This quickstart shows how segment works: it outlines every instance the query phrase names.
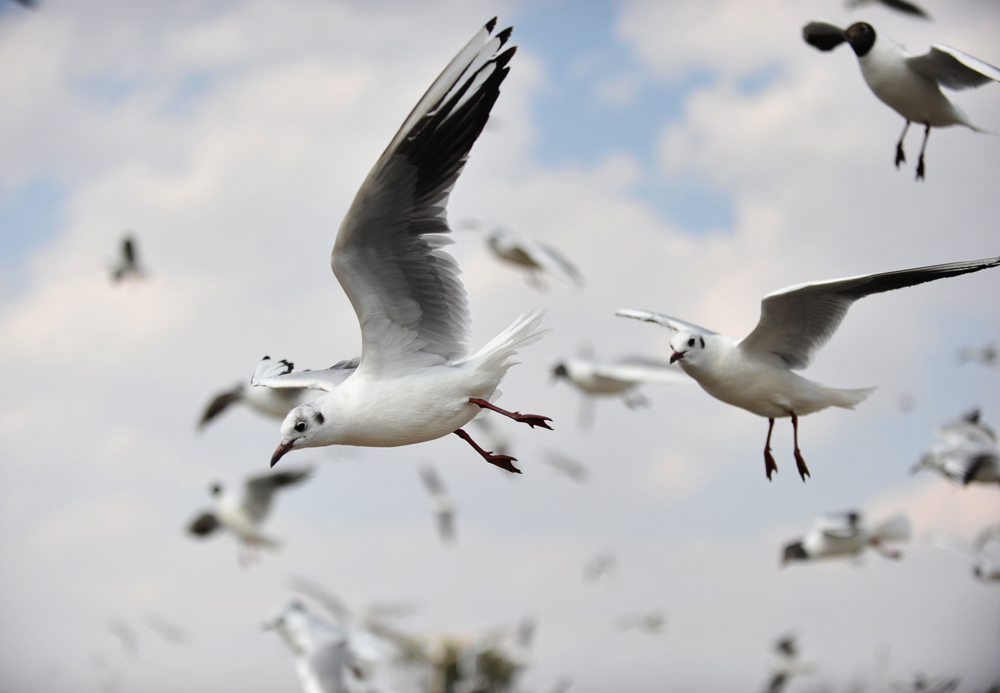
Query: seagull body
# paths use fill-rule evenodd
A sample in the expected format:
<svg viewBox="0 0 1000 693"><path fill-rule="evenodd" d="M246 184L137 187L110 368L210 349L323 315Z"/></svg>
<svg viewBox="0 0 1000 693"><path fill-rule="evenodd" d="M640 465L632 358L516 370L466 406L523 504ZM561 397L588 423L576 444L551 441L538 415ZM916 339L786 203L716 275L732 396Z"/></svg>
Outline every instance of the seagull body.
<svg viewBox="0 0 1000 693"><path fill-rule="evenodd" d="M296 657L296 670L305 693L349 693L350 689L346 681L350 658L348 636L341 628L315 614L298 602L291 602L274 617L264 624L264 629L276 631Z"/></svg>
<svg viewBox="0 0 1000 693"><path fill-rule="evenodd" d="M775 644L775 650L778 660L772 668L771 676L765 689L765 693L782 693L792 678L800 675L811 674L817 669L813 663L800 661L798 651L797 641L795 635L789 635L778 640Z"/></svg>
<svg viewBox="0 0 1000 693"><path fill-rule="evenodd" d="M621 395L626 396L640 385L648 383L659 384L680 384L689 383L690 379L677 367L665 362L640 356L630 356L611 362L601 362L592 359L576 358L561 362L553 368L553 377L564 378L583 392L589 395Z"/></svg>
<svg viewBox="0 0 1000 693"><path fill-rule="evenodd" d="M769 429L764 452L767 479L777 468L769 448L775 418L790 417L793 425L794 455L803 482L809 474L797 442L798 417L833 406L852 409L875 389L833 389L803 378L791 371L808 367L814 353L833 336L853 302L866 296L999 266L1000 257L981 260L944 264L907 270L796 285L771 293L762 300L760 319L755 329L743 339L728 337L680 320L648 311L618 310L617 315L659 324L675 332L671 340L671 363L679 361L682 369L699 383L705 391L722 401L769 419Z"/></svg>
<svg viewBox="0 0 1000 693"><path fill-rule="evenodd" d="M231 390L225 391L216 395L206 408L198 424L199 429L204 427L234 404L241 403L248 405L252 410L266 416L283 420L291 410L304 402L312 394L308 388L293 388L279 389L247 387L241 384Z"/></svg>
<svg viewBox="0 0 1000 693"><path fill-rule="evenodd" d="M262 361L251 383L271 387L308 387L329 393L289 412L282 426L282 441L272 457L272 465L291 449L332 445L387 447L426 442L454 432L469 443L489 462L514 473L513 458L482 450L462 428L485 407L529 425L549 428L546 417L505 411L490 403L518 348L540 339L541 312L525 314L473 356L468 356L469 310L455 260L441 249L447 241L446 202L471 149L485 125L515 49L502 50L510 35L510 28L493 35L496 19L490 21L445 69L410 114L361 187L340 228L332 255L332 268L360 319L363 344L360 365L348 375L326 371L292 372L292 363Z"/></svg>
<svg viewBox="0 0 1000 693"><path fill-rule="evenodd" d="M221 483L212 484L211 491L216 500L214 509L203 513L189 525L188 532L198 537L206 537L219 528L226 529L236 537L247 550L261 547L274 548L279 544L261 533L259 527L269 512L274 492L280 488L305 481L313 471L310 467L254 476L247 479L240 494L224 492Z"/></svg>
<svg viewBox="0 0 1000 693"><path fill-rule="evenodd" d="M877 35L873 27L866 23L855 23L845 30L835 25L822 21L812 21L803 28L803 40L820 50L829 51L844 42L849 43L857 56L865 81L877 97L907 120L897 145L895 162L897 169L905 160L903 142L911 121L925 125L925 133L916 171L917 180L925 178L924 153L931 128L962 125L978 132L986 132L972 124L968 117L941 92L940 85L957 90L980 86L993 81L1000 81L1000 70L960 51L943 45L933 45L927 54L912 57L904 48L887 37Z"/></svg>
<svg viewBox="0 0 1000 693"><path fill-rule="evenodd" d="M529 283L538 288L544 288L541 276L550 276L571 287L580 288L585 284L583 276L573 263L560 253L551 247L538 241L520 236L503 226L497 226L486 232L487 246L498 259L517 266L528 271ZM466 223L472 228L477 228L480 224L471 221Z"/></svg>
<svg viewBox="0 0 1000 693"><path fill-rule="evenodd" d="M959 419L939 428L935 433L940 440L931 447L910 471L914 473L929 468L956 483L966 486L973 482L986 483L1000 483L1000 453L995 432L980 420L980 410L974 409Z"/></svg>
<svg viewBox="0 0 1000 693"><path fill-rule="evenodd" d="M1000 364L1000 345L996 342L990 342L980 346L976 346L968 345L961 348L958 353L958 360L961 365L972 362L978 363L984 366L994 367Z"/></svg>
<svg viewBox="0 0 1000 693"><path fill-rule="evenodd" d="M899 559L902 553L885 547L885 542L901 542L909 539L911 532L909 520L905 515L897 515L872 528L865 527L860 513L855 511L823 517L815 522L812 529L801 539L784 546L782 564L794 561L808 562L820 559L858 556L869 546L887 558Z"/></svg>

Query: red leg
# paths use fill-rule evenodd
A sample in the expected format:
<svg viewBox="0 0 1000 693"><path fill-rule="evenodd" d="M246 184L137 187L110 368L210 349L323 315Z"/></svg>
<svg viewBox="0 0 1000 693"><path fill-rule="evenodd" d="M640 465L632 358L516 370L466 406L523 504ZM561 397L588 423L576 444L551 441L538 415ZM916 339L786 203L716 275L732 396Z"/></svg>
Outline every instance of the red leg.
<svg viewBox="0 0 1000 693"><path fill-rule="evenodd" d="M766 474L769 481L771 480L772 472L777 472L777 467L774 459L771 453L770 445L773 428L775 422L774 418L769 418L769 429L765 445L764 453Z"/></svg>
<svg viewBox="0 0 1000 693"><path fill-rule="evenodd" d="M551 418L538 415L524 415L517 412L509 412L494 405L485 400L478 398L470 398L469 402L484 408L490 409L496 412L504 415L516 421L525 423L532 427L539 426L546 429L553 430L546 422L551 421Z"/></svg>
<svg viewBox="0 0 1000 693"><path fill-rule="evenodd" d="M797 432L798 416L793 412L789 412L793 426L794 446L794 454L798 470L804 483L807 476L811 476L799 448L797 438Z"/></svg>
<svg viewBox="0 0 1000 693"><path fill-rule="evenodd" d="M486 451L475 442L468 433L462 429L458 429L452 432L457 435L471 445L486 461L510 472L519 474L522 472L510 463L517 459L507 455L497 455L491 452Z"/></svg>

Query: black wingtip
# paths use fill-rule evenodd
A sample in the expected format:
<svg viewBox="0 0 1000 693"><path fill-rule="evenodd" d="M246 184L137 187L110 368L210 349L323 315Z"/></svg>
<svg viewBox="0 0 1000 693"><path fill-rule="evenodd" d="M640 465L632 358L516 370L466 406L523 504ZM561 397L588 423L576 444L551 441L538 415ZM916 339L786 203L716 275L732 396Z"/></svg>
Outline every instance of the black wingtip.
<svg viewBox="0 0 1000 693"><path fill-rule="evenodd" d="M513 30L513 27L508 27L497 34L497 38L500 39L501 43L502 44L509 40Z"/></svg>
<svg viewBox="0 0 1000 693"><path fill-rule="evenodd" d="M486 23L485 28L487 32L492 33L498 21L498 17L495 16L490 20Z"/></svg>

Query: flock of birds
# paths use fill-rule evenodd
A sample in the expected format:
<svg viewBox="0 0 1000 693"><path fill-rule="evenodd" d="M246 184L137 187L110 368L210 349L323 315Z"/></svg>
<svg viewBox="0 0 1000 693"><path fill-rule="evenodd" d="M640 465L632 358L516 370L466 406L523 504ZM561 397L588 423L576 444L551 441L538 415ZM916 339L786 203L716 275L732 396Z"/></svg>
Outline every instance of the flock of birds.
<svg viewBox="0 0 1000 693"><path fill-rule="evenodd" d="M295 370L291 362L264 357L247 386L241 383L214 396L197 424L203 428L237 403L282 420L279 443L271 458L272 467L293 450L334 445L396 447L457 435L488 463L512 473L521 473L494 425L500 416L533 428L551 429L551 417L503 409L496 404L497 389L517 352L543 337L542 311L527 312L475 353L469 348L470 312L456 262L447 252L447 201L508 75L515 48L508 45L512 29L497 30L494 18L457 54L416 105L364 181L342 223L332 252L332 269L355 310L362 333L361 354L323 370ZM763 454L767 479L778 470L770 443L776 418L790 418L793 430L793 456L803 482L811 475L798 444L799 418L833 406L854 409L875 389L833 389L797 375L836 331L853 303L862 297L1000 267L1000 256L797 285L773 292L762 299L760 320L750 335L737 339L649 310L621 309L617 315L653 323L671 331L670 352L663 358L635 355L604 362L587 353L555 365L552 375L577 387L588 404L595 397L620 397L629 408L646 404L640 385L696 383L711 396L769 420ZM476 643L428 642L399 632L384 613L355 614L319 586L300 580L294 588L314 606L297 598L278 611L265 626L279 634L295 656L298 674L306 693L393 690L380 676L387 646L428 664L433 674L424 684L430 691L508 691L525 665L533 625L527 622L514 632L493 633ZM1000 79L1000 70L947 46L934 46L924 55L912 56L865 22L845 28L815 20L803 28L804 41L825 52L847 42L857 55L865 81L878 97L907 121L896 148L895 166L905 163L903 138L912 122L926 127L915 174L918 180L926 176L925 151L930 128L961 125L980 131L939 89L976 87ZM190 521L188 532L201 539L224 529L239 541L239 563L249 565L278 542L261 532L277 491L307 482L313 468L283 468L249 477L234 491L212 484L213 507ZM910 520L901 514L870 525L858 510L821 517L805 535L783 547L780 564L859 556L869 548L890 560L902 557L896 545L911 538ZM1000 454L995 433L975 410L938 430L939 439L913 469L930 469L957 485L1000 483ZM501 260L523 269L532 285L541 288L549 278L577 289L585 284L582 273L556 249L480 220L467 220L465 227L484 233L487 247ZM455 507L436 469L420 470L443 542L455 541ZM765 690L778 693L794 675L809 673L814 667L799 662L793 637L778 641L779 663ZM984 529L965 553L973 558L976 579L1000 582L1000 567L987 558L986 547L1000 542L1000 526ZM115 283L145 278L134 236L127 235L111 274ZM662 611L623 615L617 628L660 633L667 622ZM586 565L583 577L596 583L615 569L615 555L605 552ZM555 452L545 461L579 482L587 478L584 466ZM963 349L960 361L997 365L997 347ZM903 0L882 0L889 6L925 18L927 12ZM482 447L465 428L475 424ZM568 690L570 683L561 680L553 690ZM957 548L951 538L936 543ZM580 420L591 425L592 412Z"/></svg>

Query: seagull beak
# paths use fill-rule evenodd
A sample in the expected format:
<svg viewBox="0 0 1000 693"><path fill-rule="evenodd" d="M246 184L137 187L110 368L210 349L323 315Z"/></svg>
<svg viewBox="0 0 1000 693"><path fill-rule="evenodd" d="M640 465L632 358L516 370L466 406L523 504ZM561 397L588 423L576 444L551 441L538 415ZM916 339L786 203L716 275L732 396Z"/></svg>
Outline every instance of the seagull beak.
<svg viewBox="0 0 1000 693"><path fill-rule="evenodd" d="M293 448L294 442L294 438L293 440L278 446L271 459L271 467L273 467L283 456Z"/></svg>
<svg viewBox="0 0 1000 693"><path fill-rule="evenodd" d="M671 356L669 360L670 364L672 364L679 360L683 359L686 352L680 352L674 351Z"/></svg>

